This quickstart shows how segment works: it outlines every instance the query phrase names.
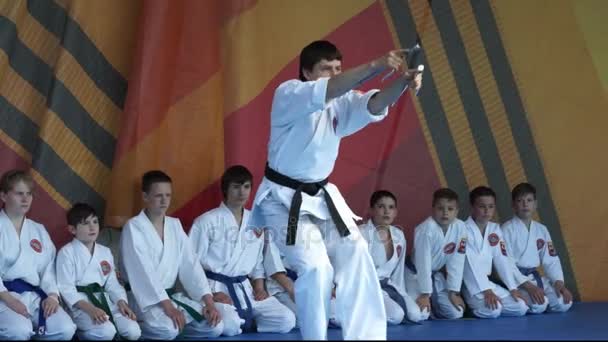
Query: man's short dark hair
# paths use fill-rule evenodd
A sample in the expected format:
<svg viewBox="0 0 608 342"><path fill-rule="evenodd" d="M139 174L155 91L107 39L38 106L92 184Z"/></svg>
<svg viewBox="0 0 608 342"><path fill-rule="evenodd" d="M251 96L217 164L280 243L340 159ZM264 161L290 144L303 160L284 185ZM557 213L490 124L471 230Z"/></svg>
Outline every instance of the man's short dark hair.
<svg viewBox="0 0 608 342"><path fill-rule="evenodd" d="M471 191L469 195L470 205L474 205L477 198L485 196L490 196L494 198L496 201L496 195L494 191L490 188L486 186L478 186Z"/></svg>
<svg viewBox="0 0 608 342"><path fill-rule="evenodd" d="M162 171L158 170L152 170L145 173L142 177L142 192L148 193L152 185L156 183L172 183L172 179L168 175Z"/></svg>
<svg viewBox="0 0 608 342"><path fill-rule="evenodd" d="M235 165L230 167L226 170L222 176L221 181L221 188L224 198L226 198L227 193L230 183L243 184L248 181L252 183L253 176L249 170L245 166L239 165Z"/></svg>
<svg viewBox="0 0 608 342"><path fill-rule="evenodd" d="M67 220L68 224L75 227L79 224L83 222L90 216L98 217L96 210L88 204L84 203L76 203L69 209L66 215Z"/></svg>
<svg viewBox="0 0 608 342"><path fill-rule="evenodd" d="M397 200L395 195L389 191L387 190L378 190L373 193L370 198L370 208L374 207L375 204L381 199L387 197L392 199L395 203L396 206L397 204Z"/></svg>
<svg viewBox="0 0 608 342"><path fill-rule="evenodd" d="M433 197L432 206L434 207L439 200L442 199L453 200L457 202L458 204L459 199L458 194L454 191L452 189L446 188L440 188L433 193Z"/></svg>
<svg viewBox="0 0 608 342"><path fill-rule="evenodd" d="M324 40L319 40L311 43L302 49L300 56L299 77L301 81L308 81L304 76L303 70L312 71L314 65L324 59L328 61L337 60L342 61L342 55L335 45L328 41Z"/></svg>
<svg viewBox="0 0 608 342"><path fill-rule="evenodd" d="M527 194L532 194L536 200L536 188L532 185L528 183L524 182L518 184L513 188L512 193L512 201L516 201L519 198Z"/></svg>

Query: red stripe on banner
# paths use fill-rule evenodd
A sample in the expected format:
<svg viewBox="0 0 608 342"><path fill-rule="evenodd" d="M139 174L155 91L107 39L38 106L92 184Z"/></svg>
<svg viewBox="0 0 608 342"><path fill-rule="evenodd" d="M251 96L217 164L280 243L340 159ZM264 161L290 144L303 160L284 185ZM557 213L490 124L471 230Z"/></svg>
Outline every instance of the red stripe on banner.
<svg viewBox="0 0 608 342"><path fill-rule="evenodd" d="M28 217L35 221L44 225L51 237L57 249L61 248L65 243L69 242L72 238L71 234L67 231L66 226L65 210L57 203L51 197L40 185L36 183L33 194L33 202ZM0 141L0 169L2 174L9 170L15 169L30 170L30 164L24 160L9 147Z"/></svg>
<svg viewBox="0 0 608 342"><path fill-rule="evenodd" d="M188 233L191 227L193 220L200 215L205 212L220 205L222 197L220 186L220 181L218 180L209 186L193 198L187 204L173 212L170 216L178 217L183 225L184 230Z"/></svg>
<svg viewBox="0 0 608 342"><path fill-rule="evenodd" d="M167 116L168 108L208 80L221 66L221 50L220 46L221 30L223 23L253 6L256 1L249 0L236 4L227 4L223 1L176 0L172 1L160 0L149 0L144 3L138 37L138 44L135 50L134 69L131 77L125 109L125 119L117 146L115 156L116 160L121 159L123 155L152 130Z"/></svg>

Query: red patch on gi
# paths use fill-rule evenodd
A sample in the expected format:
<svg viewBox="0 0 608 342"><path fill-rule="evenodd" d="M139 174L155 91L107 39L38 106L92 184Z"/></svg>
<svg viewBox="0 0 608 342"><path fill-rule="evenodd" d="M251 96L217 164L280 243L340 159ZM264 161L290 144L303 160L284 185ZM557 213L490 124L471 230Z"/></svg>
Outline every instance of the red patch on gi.
<svg viewBox="0 0 608 342"><path fill-rule="evenodd" d="M30 242L30 247L35 251L38 253L41 253L42 249L42 245L40 241L36 239L32 239Z"/></svg>
<svg viewBox="0 0 608 342"><path fill-rule="evenodd" d="M497 234L495 233L493 233L488 236L488 240L491 246L493 247L497 245L500 240Z"/></svg>
<svg viewBox="0 0 608 342"><path fill-rule="evenodd" d="M504 241L500 241L500 246L501 252L504 256L508 256L505 242Z"/></svg>
<svg viewBox="0 0 608 342"><path fill-rule="evenodd" d="M460 241L458 249L458 253L463 254L466 252L466 238L462 238Z"/></svg>
<svg viewBox="0 0 608 342"><path fill-rule="evenodd" d="M397 253L397 256L400 257L401 257L401 256L403 249L401 245L397 245L396 249Z"/></svg>
<svg viewBox="0 0 608 342"><path fill-rule="evenodd" d="M452 254L454 252L456 245L454 242L448 243L450 244L445 245L444 249L444 253L447 254Z"/></svg>
<svg viewBox="0 0 608 342"><path fill-rule="evenodd" d="M550 256L557 256L557 253L551 241L548 241L547 244Z"/></svg>
<svg viewBox="0 0 608 342"><path fill-rule="evenodd" d="M257 238L260 238L262 236L263 232L263 230L261 229L254 229L253 231Z"/></svg>
<svg viewBox="0 0 608 342"><path fill-rule="evenodd" d="M536 243L538 251L539 250L540 250L544 247L545 241L542 239L537 239Z"/></svg>
<svg viewBox="0 0 608 342"><path fill-rule="evenodd" d="M111 272L112 268L109 262L105 260L104 260L100 262L101 269L104 276L108 275Z"/></svg>

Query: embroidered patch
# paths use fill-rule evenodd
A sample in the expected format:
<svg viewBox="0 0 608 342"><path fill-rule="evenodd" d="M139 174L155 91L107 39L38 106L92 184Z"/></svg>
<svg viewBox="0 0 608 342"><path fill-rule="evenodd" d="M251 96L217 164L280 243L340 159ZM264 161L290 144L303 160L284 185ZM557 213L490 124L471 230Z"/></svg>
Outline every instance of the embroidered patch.
<svg viewBox="0 0 608 342"><path fill-rule="evenodd" d="M497 234L495 233L493 233L488 236L488 240L491 246L493 247L497 245L500 240Z"/></svg>
<svg viewBox="0 0 608 342"><path fill-rule="evenodd" d="M536 243L538 251L539 250L540 250L544 247L545 241L542 239L537 239Z"/></svg>
<svg viewBox="0 0 608 342"><path fill-rule="evenodd" d="M41 253L42 249L42 245L40 241L36 239L32 239L30 242L30 245L32 249L38 253Z"/></svg>
<svg viewBox="0 0 608 342"><path fill-rule="evenodd" d="M396 249L397 253L397 256L400 258L403 251L403 249L401 245L397 245Z"/></svg>
<svg viewBox="0 0 608 342"><path fill-rule="evenodd" d="M108 275L111 272L112 268L109 262L105 260L104 260L100 262L101 269L104 276Z"/></svg>
<svg viewBox="0 0 608 342"><path fill-rule="evenodd" d="M508 256L505 242L504 241L500 241L500 246L501 252L504 256Z"/></svg>
<svg viewBox="0 0 608 342"><path fill-rule="evenodd" d="M548 241L547 244L548 249L549 251L549 255L552 256L557 256L557 253L552 243L552 241Z"/></svg>
<svg viewBox="0 0 608 342"><path fill-rule="evenodd" d="M454 242L448 243L450 244L445 245L444 249L444 253L447 254L452 254L454 252L456 245Z"/></svg>
<svg viewBox="0 0 608 342"><path fill-rule="evenodd" d="M261 229L253 229L253 231L256 237L259 238L263 235L263 230Z"/></svg>
<svg viewBox="0 0 608 342"><path fill-rule="evenodd" d="M466 252L466 238L462 238L460 241L458 249L458 253L463 254Z"/></svg>

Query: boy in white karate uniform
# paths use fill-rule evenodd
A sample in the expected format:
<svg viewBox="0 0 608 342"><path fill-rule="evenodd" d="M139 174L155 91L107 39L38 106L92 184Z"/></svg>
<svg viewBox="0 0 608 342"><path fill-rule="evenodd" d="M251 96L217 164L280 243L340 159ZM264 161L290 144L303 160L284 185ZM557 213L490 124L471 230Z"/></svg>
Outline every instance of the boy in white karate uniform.
<svg viewBox="0 0 608 342"><path fill-rule="evenodd" d="M547 310L553 312L566 312L572 305L572 293L565 287L563 272L558 254L554 246L547 227L532 219L537 207L536 191L535 187L528 183L520 183L513 188L512 193L513 209L516 215L501 226L506 243L509 256L513 258L516 266L515 275L521 285L522 293L530 305L530 313L541 313ZM541 264L545 275L541 277L537 269Z"/></svg>
<svg viewBox="0 0 608 342"><path fill-rule="evenodd" d="M0 214L0 338L11 340L28 340L32 337L43 340L71 340L77 328L69 316L59 305L59 292L57 286L55 271L55 247L44 226L25 217L32 204L33 181L30 175L20 170L13 170L5 173L0 180L0 199L5 204Z"/></svg>
<svg viewBox="0 0 608 342"><path fill-rule="evenodd" d="M371 217L366 224L360 226L361 233L368 243L370 253L376 267L377 274L383 290L383 296L387 317L387 323L392 324L400 324L407 320L413 322L417 322L428 319L429 310L422 311L413 299L406 293L405 278L405 262L407 247L405 236L403 232L392 224L397 214L397 199L390 191L380 190L373 193L370 200Z"/></svg>
<svg viewBox="0 0 608 342"><path fill-rule="evenodd" d="M413 252L410 259L406 260L405 276L407 293L414 298L422 311L429 310L436 318L451 319L461 318L464 312L465 305L460 293L463 275L467 240L467 234L464 222L457 218L459 207L457 194L451 189L443 188L434 192L432 204L433 214L415 228L415 234Z"/></svg>
<svg viewBox="0 0 608 342"><path fill-rule="evenodd" d="M141 331L134 313L129 307L125 290L117 279L114 259L110 249L96 242L100 228L98 216L94 208L87 204L77 202L67 213L68 228L74 239L63 247L58 253L56 262L57 278L59 290L68 310L78 329L77 336L82 340L112 340L118 332L122 339L132 340L140 339Z"/></svg>
<svg viewBox="0 0 608 342"><path fill-rule="evenodd" d="M472 190L469 196L471 207L471 216L465 221L468 233L468 241L464 274L463 297L475 316L482 318L495 318L501 316L523 316L528 311L528 307L520 292L513 271L513 262L508 256L505 242L499 225L491 221L494 216L496 204L496 193L491 189L483 185ZM490 280L493 265L503 283L507 286L508 290Z"/></svg>
<svg viewBox="0 0 608 342"><path fill-rule="evenodd" d="M120 274L129 285L125 285L129 296L129 300L141 322L142 338L147 339L174 339L181 331L184 338L195 339L240 334L240 320L232 306L219 303L215 304L204 272L178 219L165 215L171 203L172 189L172 182L170 177L161 171L155 170L146 172L142 178L143 201L146 208L127 222L122 231L120 242L123 270ZM178 278L185 292L176 291L175 286Z"/></svg>
<svg viewBox="0 0 608 342"><path fill-rule="evenodd" d="M262 229L255 229L249 225L250 212L244 207L250 196L252 184L252 175L248 169L240 165L235 165L225 171L221 179L221 187L224 199L220 206L205 213L196 218L190 231L190 239L209 280L210 287L216 300L235 305L240 317L244 320L243 331L250 332L256 330L260 332L272 332L287 333L295 327L295 317L292 311L266 292L264 281L265 275L263 263L264 233Z"/></svg>
<svg viewBox="0 0 608 342"><path fill-rule="evenodd" d="M336 186L328 182L338 154L341 139L355 133L371 123L382 120L388 114L388 107L402 95L409 84L420 87L422 76L412 69L397 73L397 77L382 90L371 90L365 93L352 90L369 79L391 68L399 70L404 63L403 51L392 51L377 59L342 73L341 63L342 57L336 46L327 41L316 41L305 47L300 54L300 78L283 82L275 91L270 117L270 135L265 176L257 191L252 212L252 226L273 230L274 242L298 275L294 285L295 300L300 331L304 339L326 340L332 289L336 282L336 315L341 323L343 339L386 339L386 320L381 291L365 241L358 231L355 219L359 219L348 206Z"/></svg>

